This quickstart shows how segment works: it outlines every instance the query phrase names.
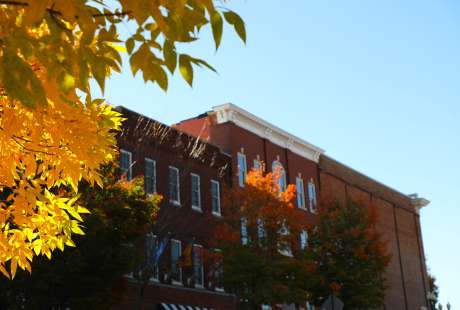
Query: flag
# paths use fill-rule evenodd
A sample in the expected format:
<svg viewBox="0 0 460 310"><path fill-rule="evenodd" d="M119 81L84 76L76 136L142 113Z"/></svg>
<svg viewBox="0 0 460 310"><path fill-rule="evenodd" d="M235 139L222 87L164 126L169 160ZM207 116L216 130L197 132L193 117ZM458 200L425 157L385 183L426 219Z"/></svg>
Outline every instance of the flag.
<svg viewBox="0 0 460 310"><path fill-rule="evenodd" d="M154 253L153 258L154 264L158 264L159 260L165 249L169 240L167 239L169 238L163 238L159 244L157 246Z"/></svg>
<svg viewBox="0 0 460 310"><path fill-rule="evenodd" d="M192 266L192 244L188 244L182 253L179 260L179 266L182 267L188 267Z"/></svg>

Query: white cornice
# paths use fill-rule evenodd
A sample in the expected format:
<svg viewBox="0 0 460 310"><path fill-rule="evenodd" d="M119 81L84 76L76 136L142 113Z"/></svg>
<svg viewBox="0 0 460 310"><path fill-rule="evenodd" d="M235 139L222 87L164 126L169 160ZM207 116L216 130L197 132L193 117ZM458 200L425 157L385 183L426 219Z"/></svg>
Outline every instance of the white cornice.
<svg viewBox="0 0 460 310"><path fill-rule="evenodd" d="M217 123L219 124L227 122L232 122L236 125L272 142L273 143L289 150L296 154L318 163L320 155L324 153L324 150L311 144L306 141L291 134L263 120L243 109L230 103L225 104L213 107L213 111L216 115Z"/></svg>

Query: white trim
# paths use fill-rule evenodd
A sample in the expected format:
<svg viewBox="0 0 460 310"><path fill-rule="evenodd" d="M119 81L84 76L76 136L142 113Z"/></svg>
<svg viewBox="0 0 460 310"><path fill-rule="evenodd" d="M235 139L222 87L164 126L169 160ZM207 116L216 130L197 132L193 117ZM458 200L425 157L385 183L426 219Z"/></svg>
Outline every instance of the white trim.
<svg viewBox="0 0 460 310"><path fill-rule="evenodd" d="M314 178L311 178L307 185L309 200L309 209L311 213L316 214L317 214L317 207L318 209L317 198L316 185L313 179Z"/></svg>
<svg viewBox="0 0 460 310"><path fill-rule="evenodd" d="M183 286L182 279L182 268L177 264L179 272L179 275L180 281L176 281L172 279L172 271L170 276L172 280L171 281L172 284L174 285L178 285ZM178 259L177 263L178 263L182 254L182 242L179 240L175 239L171 239L171 255L172 253L172 243L180 244L179 245L179 252ZM171 267L172 265L172 260L171 262ZM172 254L171 257L172 259Z"/></svg>
<svg viewBox="0 0 460 310"><path fill-rule="evenodd" d="M305 195L305 189L304 182L302 178L298 176L297 178L296 176L296 200L298 208L303 210L307 210ZM298 196L299 191L299 187L298 183L300 182L301 184L302 201L302 205L299 205L299 194Z"/></svg>
<svg viewBox="0 0 460 310"><path fill-rule="evenodd" d="M293 135L266 121L261 119L245 110L231 103L225 104L213 107L213 112L216 114L217 124L232 122L236 125L268 140L273 143L290 150L294 153L318 163L320 155L324 153L324 150L300 138Z"/></svg>
<svg viewBox="0 0 460 310"><path fill-rule="evenodd" d="M202 212L201 201L201 186L200 175L194 173L190 173L191 179L190 178L191 194L191 203L192 209L197 211ZM193 184L192 180L195 176L197 178L198 192L198 205L193 205Z"/></svg>
<svg viewBox="0 0 460 310"><path fill-rule="evenodd" d="M220 182L216 180L212 179L211 180L211 210L213 215L221 217L219 216L223 215L220 213L222 212L221 208L220 187ZM218 212L214 211L212 203L213 201L212 189L212 185L213 183L217 185L218 204Z"/></svg>
<svg viewBox="0 0 460 310"><path fill-rule="evenodd" d="M128 174L126 179L129 181L132 179L132 152L122 149L120 149L120 169L121 167L121 154L125 154L129 156L129 161Z"/></svg>
<svg viewBox="0 0 460 310"><path fill-rule="evenodd" d="M169 166L168 169L168 195L171 196L170 189L170 181L172 180L169 180L169 170L171 169L176 170L177 174L177 181L176 179L177 185L177 195L178 199L176 200L172 200L170 196L169 198L169 202L177 206L181 206L180 197L180 172L178 168L173 166Z"/></svg>
<svg viewBox="0 0 460 310"><path fill-rule="evenodd" d="M144 159L144 181L145 183L145 178L147 178L146 173L145 174L146 170L147 162L153 163L153 192L151 193L147 193L146 191L146 194L152 194L157 192L157 188L156 177L157 173L156 172L156 161L150 158L146 157Z"/></svg>
<svg viewBox="0 0 460 310"><path fill-rule="evenodd" d="M240 187L244 187L246 182L247 172L247 160L246 155L242 152L238 152L237 155L237 159L238 179L238 183ZM240 165L240 158L244 161L244 165L242 168ZM244 172L243 173L243 174L240 173Z"/></svg>

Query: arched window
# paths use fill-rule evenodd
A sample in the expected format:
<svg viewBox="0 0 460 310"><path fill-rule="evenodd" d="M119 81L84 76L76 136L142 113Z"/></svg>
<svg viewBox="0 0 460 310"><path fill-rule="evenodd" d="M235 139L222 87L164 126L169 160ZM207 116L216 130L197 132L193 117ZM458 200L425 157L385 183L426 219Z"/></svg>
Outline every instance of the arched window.
<svg viewBox="0 0 460 310"><path fill-rule="evenodd" d="M286 190L286 175L285 170L281 163L277 160L272 163L272 171L274 174L274 175L278 177L278 183L280 192L282 192Z"/></svg>

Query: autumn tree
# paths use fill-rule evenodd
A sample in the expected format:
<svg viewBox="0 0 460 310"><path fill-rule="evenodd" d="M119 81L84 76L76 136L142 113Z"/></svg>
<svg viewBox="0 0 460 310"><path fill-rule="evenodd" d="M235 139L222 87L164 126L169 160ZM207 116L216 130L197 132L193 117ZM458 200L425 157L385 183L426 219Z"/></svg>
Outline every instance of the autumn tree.
<svg viewBox="0 0 460 310"><path fill-rule="evenodd" d="M309 230L309 242L303 257L305 263L314 265L306 286L309 292L311 301L320 306L328 296L333 295L338 297L344 302L346 310L367 309L377 309L383 305L385 287L384 271L390 259L386 249L386 243L382 241L380 234L376 230L376 214L373 207L363 207L353 202L349 201L346 206L334 205L321 208L318 222L316 226Z"/></svg>
<svg viewBox="0 0 460 310"><path fill-rule="evenodd" d="M103 173L104 189L94 189L86 183L80 186L81 196L77 202L92 212L84 216L86 235L75 238L77 247L61 252L57 252L50 261L45 257L39 257L34 260L32 274L23 271L18 273L13 281L0 281L0 309L7 309L107 309L121 298L120 292L126 283L126 275L137 268L144 258L143 245L145 234L151 230L156 218L160 197L156 195L146 197L144 193L143 178L136 178L129 182L124 180L115 181L114 168L105 165Z"/></svg>
<svg viewBox="0 0 460 310"><path fill-rule="evenodd" d="M217 246L222 249L223 267L224 271L222 281L226 291L234 293L239 297L240 308L251 309L260 309L261 304L305 302L306 292L304 288L304 279L308 272L308 265L302 264L298 258L299 254L299 237L305 226L292 202L295 196L295 185L288 185L284 190L279 184L280 172L265 173L261 170L254 170L248 173L244 187L236 187L224 192L222 208L224 219L216 223L216 230Z"/></svg>
<svg viewBox="0 0 460 310"><path fill-rule="evenodd" d="M211 0L135 0L94 1L86 0L0 0L0 247L0 270L6 277L14 277L18 267L30 271L33 256L44 255L51 259L51 251L73 245L72 234L82 234L80 215L88 211L76 205L78 184L82 180L102 186L99 166L116 156L115 135L121 124L121 117L101 99L92 98L91 78L104 90L105 82L113 71L120 71L122 67L122 53L127 53L132 74L142 73L144 80L157 84L165 91L168 87L168 79L177 69L190 86L193 81L193 66L202 66L215 70L204 61L182 52L182 47L197 40L203 28L210 25L216 48L221 44L224 21L232 26L242 40L246 39L244 23L238 15ZM129 28L128 35L120 36L120 24Z"/></svg>

